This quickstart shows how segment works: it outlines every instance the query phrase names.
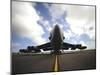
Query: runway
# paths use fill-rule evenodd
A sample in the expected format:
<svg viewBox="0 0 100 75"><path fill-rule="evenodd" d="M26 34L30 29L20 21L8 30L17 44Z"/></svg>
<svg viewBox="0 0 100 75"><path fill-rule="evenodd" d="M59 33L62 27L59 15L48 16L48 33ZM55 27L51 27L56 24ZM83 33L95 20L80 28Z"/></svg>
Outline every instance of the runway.
<svg viewBox="0 0 100 75"><path fill-rule="evenodd" d="M80 70L96 69L96 51L94 50L89 50L85 51L79 51L75 52L65 53L59 55L49 54L12 54L12 74L20 74L35 73L51 72L69 71Z"/></svg>

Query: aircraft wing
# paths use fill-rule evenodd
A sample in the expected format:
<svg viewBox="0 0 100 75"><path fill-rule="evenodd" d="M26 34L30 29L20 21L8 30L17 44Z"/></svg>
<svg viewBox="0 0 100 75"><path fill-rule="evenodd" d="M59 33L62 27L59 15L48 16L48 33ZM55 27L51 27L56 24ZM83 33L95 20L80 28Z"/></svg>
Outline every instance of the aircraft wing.
<svg viewBox="0 0 100 75"><path fill-rule="evenodd" d="M50 43L49 42L38 46L35 47L40 50L41 49L45 50L43 51L52 50Z"/></svg>
<svg viewBox="0 0 100 75"><path fill-rule="evenodd" d="M48 48L43 48L44 51L53 50L53 48L51 47L46 47Z"/></svg>
<svg viewBox="0 0 100 75"><path fill-rule="evenodd" d="M67 49L71 48L71 50L80 49L86 49L88 47L84 46L80 45L82 44L73 44L65 43L64 41L62 48L63 49L67 50Z"/></svg>
<svg viewBox="0 0 100 75"><path fill-rule="evenodd" d="M40 52L41 52L40 48L41 49L45 50L43 51L52 50L50 43L46 43L38 46L28 46L27 49L20 49L19 52L24 53L35 52L35 53Z"/></svg>
<svg viewBox="0 0 100 75"><path fill-rule="evenodd" d="M35 46L28 46L27 49L28 51L41 52L40 48L41 49L45 50L43 51L51 50L52 49L50 43L46 43L41 45Z"/></svg>

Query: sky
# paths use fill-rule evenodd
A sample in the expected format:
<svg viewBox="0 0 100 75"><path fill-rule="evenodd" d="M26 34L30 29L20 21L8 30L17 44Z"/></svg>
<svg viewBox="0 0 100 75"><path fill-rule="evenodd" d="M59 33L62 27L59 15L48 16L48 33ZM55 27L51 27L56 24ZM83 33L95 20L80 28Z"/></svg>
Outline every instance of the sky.
<svg viewBox="0 0 100 75"><path fill-rule="evenodd" d="M95 47L95 39L96 41L95 34L95 6L90 6L76 5L60 4L46 3L28 2L12 1L12 9L11 13L12 17L11 28L11 51L14 52L18 52L19 50L20 49L27 48L27 46L35 46L43 44L50 41L48 38L50 35L50 33L53 28L57 23L63 32L65 37L64 42L65 42L73 44L81 44L85 46L87 46L88 49L94 49Z"/></svg>

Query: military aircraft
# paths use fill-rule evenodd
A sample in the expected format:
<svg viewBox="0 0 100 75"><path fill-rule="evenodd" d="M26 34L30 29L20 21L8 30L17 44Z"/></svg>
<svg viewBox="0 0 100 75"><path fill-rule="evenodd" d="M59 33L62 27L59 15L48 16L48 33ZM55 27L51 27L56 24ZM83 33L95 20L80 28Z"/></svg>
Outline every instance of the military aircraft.
<svg viewBox="0 0 100 75"><path fill-rule="evenodd" d="M54 26L53 30L52 30L52 32L50 33L50 37L49 37L50 42L38 46L28 46L26 50L19 50L23 52L25 51L25 52L30 52L33 51L33 52L37 53L37 52L41 52L41 49L43 49L43 51L49 51L50 49L51 53L53 53L53 54L61 54L61 50L63 51L63 50L68 50L69 48L71 48L71 50L75 50L75 49L86 49L87 47L86 46L83 46L81 44L70 44L70 43L66 43L66 42L64 42L65 37L64 37L63 32L61 31L60 27L57 25ZM27 51L26 51L27 50Z"/></svg>

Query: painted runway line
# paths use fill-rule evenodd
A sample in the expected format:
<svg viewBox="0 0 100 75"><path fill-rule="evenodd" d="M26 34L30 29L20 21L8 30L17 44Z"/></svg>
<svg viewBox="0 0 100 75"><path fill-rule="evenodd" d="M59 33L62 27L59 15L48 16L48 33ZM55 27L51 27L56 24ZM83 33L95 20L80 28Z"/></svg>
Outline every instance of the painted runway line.
<svg viewBox="0 0 100 75"><path fill-rule="evenodd" d="M54 72L58 72L58 58L57 54L55 59L54 66Z"/></svg>

